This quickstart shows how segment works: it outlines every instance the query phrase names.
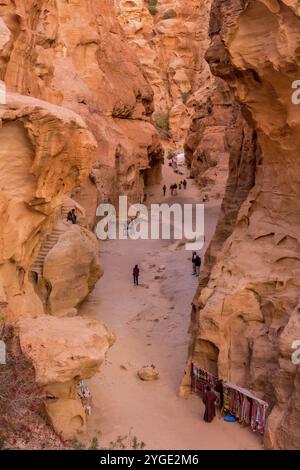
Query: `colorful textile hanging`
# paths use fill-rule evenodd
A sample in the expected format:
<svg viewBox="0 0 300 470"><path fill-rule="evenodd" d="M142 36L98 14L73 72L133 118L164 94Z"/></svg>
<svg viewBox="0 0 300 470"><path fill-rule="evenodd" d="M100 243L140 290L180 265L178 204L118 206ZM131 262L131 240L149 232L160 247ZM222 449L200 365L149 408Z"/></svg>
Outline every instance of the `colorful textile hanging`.
<svg viewBox="0 0 300 470"><path fill-rule="evenodd" d="M222 411L226 413L230 413L241 423L251 426L251 428L254 432L258 431L262 434L264 433L266 417L266 413L268 406L266 402L256 397L248 390L229 382L223 382L223 407ZM203 393L206 385L210 385L213 390L216 386L219 380L217 377L192 363L191 376L192 374L192 389L194 392Z"/></svg>
<svg viewBox="0 0 300 470"><path fill-rule="evenodd" d="M229 412L238 419L240 423L244 423L251 426L251 428L254 432L257 431L263 434L264 432L266 416L266 411L269 405L264 401L259 399L253 395L250 391L231 383L227 382L223 382L224 398L224 405L223 409L225 412Z"/></svg>
<svg viewBox="0 0 300 470"><path fill-rule="evenodd" d="M217 377L201 368L198 367L194 364L192 364L192 387L194 392L203 392L206 385L210 385L213 389L216 385L218 380Z"/></svg>

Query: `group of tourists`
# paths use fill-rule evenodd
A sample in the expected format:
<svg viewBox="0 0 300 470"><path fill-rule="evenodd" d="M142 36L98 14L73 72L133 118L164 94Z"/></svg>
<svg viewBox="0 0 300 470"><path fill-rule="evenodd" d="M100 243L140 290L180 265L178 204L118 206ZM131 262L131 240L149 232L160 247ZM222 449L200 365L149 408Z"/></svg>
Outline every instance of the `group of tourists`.
<svg viewBox="0 0 300 470"><path fill-rule="evenodd" d="M197 276L198 277L199 276L202 262L201 257L196 253L198 252L193 252L192 258L193 272L192 274ZM139 280L140 270L138 265L135 265L132 272L134 285L139 285Z"/></svg>
<svg viewBox="0 0 300 470"><path fill-rule="evenodd" d="M183 189L187 189L187 182L184 178L184 180L179 180L175 183L170 186L170 190L171 196L176 196L177 194L177 189L181 190L183 187ZM166 185L164 185L163 189L164 197L166 194Z"/></svg>

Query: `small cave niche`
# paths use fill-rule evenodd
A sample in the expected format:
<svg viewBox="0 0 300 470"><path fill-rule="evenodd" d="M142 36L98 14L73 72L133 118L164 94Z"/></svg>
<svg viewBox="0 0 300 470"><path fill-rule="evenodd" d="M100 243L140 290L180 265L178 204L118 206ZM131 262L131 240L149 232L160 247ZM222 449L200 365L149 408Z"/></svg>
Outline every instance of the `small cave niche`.
<svg viewBox="0 0 300 470"><path fill-rule="evenodd" d="M218 377L218 366L219 350L217 346L210 341L199 338L197 341L194 353L194 357L197 364L207 371L214 375Z"/></svg>

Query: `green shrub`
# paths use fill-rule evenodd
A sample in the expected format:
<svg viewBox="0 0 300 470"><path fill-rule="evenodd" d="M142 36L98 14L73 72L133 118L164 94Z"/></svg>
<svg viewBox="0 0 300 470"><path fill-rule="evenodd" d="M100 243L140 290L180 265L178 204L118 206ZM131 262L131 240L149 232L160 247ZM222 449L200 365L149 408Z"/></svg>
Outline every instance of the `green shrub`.
<svg viewBox="0 0 300 470"><path fill-rule="evenodd" d="M169 131L169 113L167 112L161 112L157 114L156 114L154 118L154 123L156 127L158 130Z"/></svg>
<svg viewBox="0 0 300 470"><path fill-rule="evenodd" d="M153 17L154 16L158 13L158 12L157 8L154 6L149 6L149 11Z"/></svg>
<svg viewBox="0 0 300 470"><path fill-rule="evenodd" d="M168 153L167 158L168 160L172 160L172 159L176 154L177 153L173 150L169 150Z"/></svg>
<svg viewBox="0 0 300 470"><path fill-rule="evenodd" d="M167 13L166 11L162 17L163 20L171 19L176 17L177 15L176 11L174 10L168 10Z"/></svg>
<svg viewBox="0 0 300 470"><path fill-rule="evenodd" d="M182 101L185 105L189 97L190 93L186 92L181 92Z"/></svg>
<svg viewBox="0 0 300 470"><path fill-rule="evenodd" d="M157 6L157 1L159 0L150 0L148 1L149 5L149 8L148 6L149 12L152 13L150 14L154 16L158 13Z"/></svg>

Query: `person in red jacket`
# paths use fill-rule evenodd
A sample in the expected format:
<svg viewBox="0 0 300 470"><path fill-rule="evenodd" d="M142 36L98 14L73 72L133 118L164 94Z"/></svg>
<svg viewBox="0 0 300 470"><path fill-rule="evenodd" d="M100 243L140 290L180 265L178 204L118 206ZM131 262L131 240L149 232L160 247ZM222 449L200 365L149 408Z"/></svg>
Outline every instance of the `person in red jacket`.
<svg viewBox="0 0 300 470"><path fill-rule="evenodd" d="M138 265L135 265L134 270L133 268L133 273L134 285L139 285L139 275L140 271Z"/></svg>

